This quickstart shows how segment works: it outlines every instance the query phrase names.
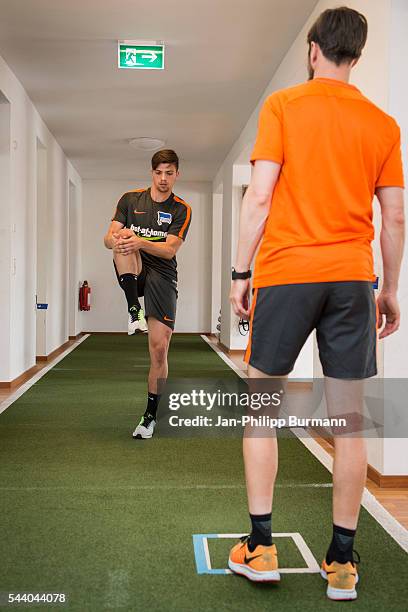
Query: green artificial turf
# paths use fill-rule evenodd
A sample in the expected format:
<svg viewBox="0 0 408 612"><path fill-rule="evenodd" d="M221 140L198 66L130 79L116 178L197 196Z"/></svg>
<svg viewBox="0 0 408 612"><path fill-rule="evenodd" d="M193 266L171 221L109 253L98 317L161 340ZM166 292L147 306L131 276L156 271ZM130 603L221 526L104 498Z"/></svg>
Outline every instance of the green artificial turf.
<svg viewBox="0 0 408 612"><path fill-rule="evenodd" d="M363 508L355 545L362 558L357 602L336 604L325 599L325 584L318 574L283 574L280 586L255 585L236 575L197 575L191 535L247 532L248 524L240 439L174 439L158 435L150 441L132 440L131 433L145 407L148 358L146 337L111 336L91 336L0 415L0 485L1 503L0 592L65 592L69 601L65 607L36 606L37 611L55 609L82 611L120 610L181 611L240 611L287 610L318 611L351 607L357 611L407 610L408 572L407 555ZM274 505L273 526L274 532L300 532L319 563L326 550L331 534L331 489L296 486L311 483L330 483L330 475L296 438L280 439L280 465ZM170 374L172 378L232 379L236 376L200 337L175 335L170 350ZM303 567L303 560L290 538L276 539L282 566ZM232 540L210 540L209 547L213 568L224 568Z"/></svg>

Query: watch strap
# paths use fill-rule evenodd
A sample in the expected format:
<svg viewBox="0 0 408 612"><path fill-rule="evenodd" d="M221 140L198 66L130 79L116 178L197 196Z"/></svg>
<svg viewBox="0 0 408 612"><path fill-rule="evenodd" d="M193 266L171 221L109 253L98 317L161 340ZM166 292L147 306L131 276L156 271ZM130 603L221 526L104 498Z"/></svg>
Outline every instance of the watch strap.
<svg viewBox="0 0 408 612"><path fill-rule="evenodd" d="M238 272L234 269L236 268L232 268L232 280L245 280L251 278L251 270L249 270L242 272Z"/></svg>

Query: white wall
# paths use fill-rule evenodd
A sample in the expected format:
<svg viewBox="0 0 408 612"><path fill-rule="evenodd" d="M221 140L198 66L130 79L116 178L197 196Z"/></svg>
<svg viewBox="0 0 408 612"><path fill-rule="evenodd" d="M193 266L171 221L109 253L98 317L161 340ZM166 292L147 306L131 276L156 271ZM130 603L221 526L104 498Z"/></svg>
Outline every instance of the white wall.
<svg viewBox="0 0 408 612"><path fill-rule="evenodd" d="M408 47L408 2L404 0L392 0L390 51L389 96L389 103L388 110L397 120L401 129L402 147L405 175L405 181L408 181L408 73L407 69ZM408 377L407 353L408 339L408 249L406 247L401 271L399 291L400 308L403 314L399 332L388 338L385 345L384 364L384 376L389 377Z"/></svg>
<svg viewBox="0 0 408 612"><path fill-rule="evenodd" d="M7 356L3 357L0 373L0 381L11 381L35 364L36 342L36 313L35 309L37 234L36 229L37 169L37 137L47 149L49 219L48 231L41 238L49 244L49 269L47 275L47 299L49 306L47 313L47 354L61 345L68 339L67 316L67 240L68 222L67 211L68 177L80 187L81 179L67 160L62 150L45 125L20 83L4 61L0 57L0 90L10 102L11 121L10 190L7 203L2 202L2 207L7 206L10 211L8 226L4 228L6 240L10 241L9 261L10 279L10 292L4 297L10 304L9 316L0 321L1 335L9 327L11 340ZM15 274L10 274L13 267Z"/></svg>
<svg viewBox="0 0 408 612"><path fill-rule="evenodd" d="M36 278L36 300L38 304L47 303L48 277L48 270L50 258L49 253L49 241L41 239L46 233L49 222L48 203L48 198L47 149L37 138L37 155L36 162L37 170L36 183ZM47 332L48 310L37 309L36 316L36 356L44 356L47 352Z"/></svg>
<svg viewBox="0 0 408 612"><path fill-rule="evenodd" d="M221 328L220 341L226 348L231 348L231 344L230 340L233 321L233 313L229 301L229 292L231 284L232 251L233 247L233 215L234 211L233 204L233 164L225 164L221 175L221 181L223 185L222 224L222 238L220 262L221 268Z"/></svg>
<svg viewBox="0 0 408 612"><path fill-rule="evenodd" d="M1 290L0 307L0 342L1 346L0 355L0 371L7 381L8 380L10 364L10 348L11 342L9 321L10 323L10 297L11 275L10 242L11 238L10 228L10 224L11 213L9 204L10 198L10 104L6 97L0 92L0 205L0 286Z"/></svg>
<svg viewBox="0 0 408 612"><path fill-rule="evenodd" d="M103 246L103 239L119 198L128 190L149 185L149 181L83 180L83 189L82 249L83 257L82 276L92 285L91 311L82 313L82 329L86 331L127 331L127 308L124 294L117 283L112 264L112 253ZM210 183L190 183L178 182L175 186L174 192L188 202L192 208L192 221L187 238L177 255L179 280L178 285L179 296L175 332L209 332L211 328L211 302L212 218L212 188Z"/></svg>
<svg viewBox="0 0 408 612"><path fill-rule="evenodd" d="M222 193L213 193L213 213L212 236L212 314L211 333L218 333L217 329L218 319L220 315L221 303L221 272L222 230Z"/></svg>
<svg viewBox="0 0 408 612"><path fill-rule="evenodd" d="M408 57L408 3L404 0L392 0L391 9L391 29L390 44L389 101L388 110L397 120L401 129L403 156L406 182L408 177L408 152L407 148L408 140L408 86L406 62ZM408 338L408 250L406 247L401 272L399 290L399 299L402 316L400 329L397 333L387 338L384 344L384 377L389 378L408 378L407 354ZM384 439L383 473L390 474L408 474L408 447L407 439ZM399 416L400 422L404 419L406 432L407 430L408 413L405 409ZM392 418L387 412L385 417Z"/></svg>
<svg viewBox="0 0 408 612"><path fill-rule="evenodd" d="M228 266L229 272L234 264L236 256L236 248L238 240L240 211L242 202L242 195L243 185L248 185L251 177L251 168L249 163L243 164L239 163L235 163L233 167L232 178L232 195L231 210L228 214L231 212L230 220L231 230L231 260ZM243 350L247 348L248 336L243 336L239 331L239 318L231 310L231 317L228 341L222 342L232 350ZM228 284L228 291L230 286L231 282L229 273ZM225 326L223 326L223 336L225 336Z"/></svg>
<svg viewBox="0 0 408 612"><path fill-rule="evenodd" d="M66 310L66 326L70 337L75 337L82 331L79 307L79 289L82 273L82 181L76 181L76 176L69 167L67 191L68 213L68 239L67 260L68 264L67 285L67 296L68 302Z"/></svg>

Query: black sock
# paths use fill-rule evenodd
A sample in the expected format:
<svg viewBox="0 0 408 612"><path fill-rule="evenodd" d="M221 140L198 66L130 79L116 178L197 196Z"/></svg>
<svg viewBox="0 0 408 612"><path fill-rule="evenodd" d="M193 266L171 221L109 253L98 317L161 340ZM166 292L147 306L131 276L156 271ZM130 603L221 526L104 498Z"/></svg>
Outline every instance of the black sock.
<svg viewBox="0 0 408 612"><path fill-rule="evenodd" d="M146 414L150 414L156 420L157 411L159 402L161 396L160 395L149 392L148 391L147 407L145 413Z"/></svg>
<svg viewBox="0 0 408 612"><path fill-rule="evenodd" d="M250 535L250 539L248 543L248 547L251 552L259 545L268 546L272 544L271 523L271 513L267 514L261 515L254 515L250 514L250 517L252 525L252 530Z"/></svg>
<svg viewBox="0 0 408 612"><path fill-rule="evenodd" d="M353 552L354 538L356 531L339 526L333 524L333 537L326 556L326 561L329 565L334 561L341 563L346 563L349 561L353 562Z"/></svg>
<svg viewBox="0 0 408 612"><path fill-rule="evenodd" d="M128 305L128 311L130 312L132 308L136 308L138 311L141 307L138 297L137 284L137 275L130 273L126 273L119 276L119 283L123 290L125 294Z"/></svg>

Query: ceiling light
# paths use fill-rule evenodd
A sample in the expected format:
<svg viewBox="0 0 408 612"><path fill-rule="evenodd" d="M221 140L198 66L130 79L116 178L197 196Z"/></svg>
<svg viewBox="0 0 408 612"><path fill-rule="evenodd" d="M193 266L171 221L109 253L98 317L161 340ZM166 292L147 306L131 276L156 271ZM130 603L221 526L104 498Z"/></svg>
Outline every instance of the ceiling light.
<svg viewBox="0 0 408 612"><path fill-rule="evenodd" d="M139 150L146 151L153 151L161 148L165 145L165 141L160 139L148 137L136 137L138 138L133 138L128 141L130 146Z"/></svg>

